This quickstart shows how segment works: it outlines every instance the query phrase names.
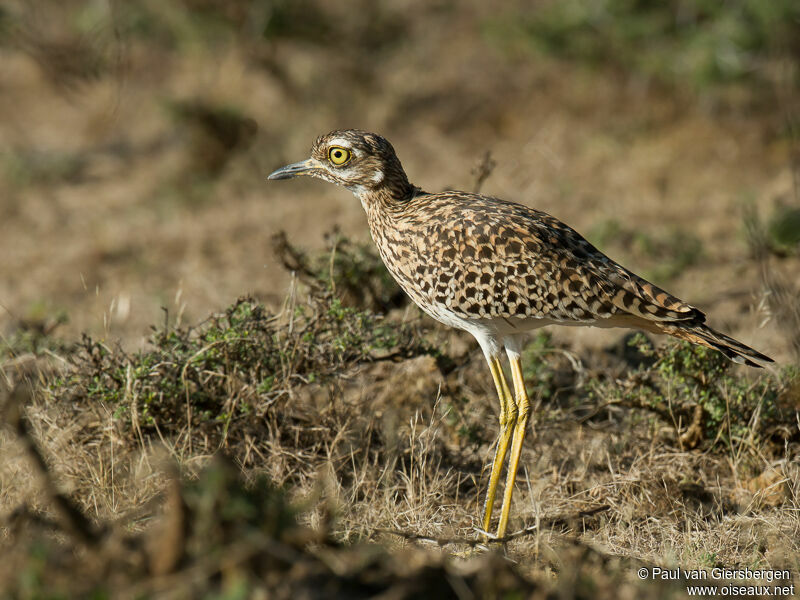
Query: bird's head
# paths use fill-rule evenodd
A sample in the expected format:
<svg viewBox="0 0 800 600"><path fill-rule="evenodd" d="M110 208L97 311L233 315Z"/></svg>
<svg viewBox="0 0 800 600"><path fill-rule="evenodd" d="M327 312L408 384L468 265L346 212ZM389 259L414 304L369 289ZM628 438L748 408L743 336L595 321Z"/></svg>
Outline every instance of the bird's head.
<svg viewBox="0 0 800 600"><path fill-rule="evenodd" d="M376 134L358 130L338 130L319 137L312 146L310 158L281 168L270 174L267 178L273 180L294 178L300 176L311 176L345 187L361 198L378 191L388 192L392 197L399 199L411 194L414 189L410 184L391 144L384 138Z"/></svg>

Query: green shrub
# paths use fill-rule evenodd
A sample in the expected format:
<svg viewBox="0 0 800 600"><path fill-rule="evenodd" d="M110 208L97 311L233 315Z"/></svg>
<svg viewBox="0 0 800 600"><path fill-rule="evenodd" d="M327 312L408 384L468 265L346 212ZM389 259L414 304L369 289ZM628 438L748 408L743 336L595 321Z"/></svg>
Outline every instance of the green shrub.
<svg viewBox="0 0 800 600"><path fill-rule="evenodd" d="M49 392L60 399L75 402L100 402L112 406L116 416L142 432L175 434L195 427L198 434L221 440L233 422L242 422L235 435L245 435L248 423L257 423L277 400L286 397L290 388L340 377L357 364L433 352L418 336L411 326L385 322L379 315L345 306L329 293L309 295L307 303L295 307L291 315L275 315L251 298L242 298L220 315L214 315L197 327L165 327L154 331L149 349L131 354L84 336L70 359L75 368L50 384Z"/></svg>

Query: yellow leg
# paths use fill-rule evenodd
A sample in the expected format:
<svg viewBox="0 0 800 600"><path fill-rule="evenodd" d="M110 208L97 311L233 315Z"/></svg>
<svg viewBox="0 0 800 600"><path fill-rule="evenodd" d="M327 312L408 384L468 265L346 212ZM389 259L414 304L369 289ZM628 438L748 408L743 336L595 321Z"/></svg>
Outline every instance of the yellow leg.
<svg viewBox="0 0 800 600"><path fill-rule="evenodd" d="M517 408L503 373L499 358L487 359L501 404L499 417L500 431L496 447L484 508L483 530L488 532L490 526L497 488L499 482L501 471L507 455L509 444L517 417Z"/></svg>
<svg viewBox="0 0 800 600"><path fill-rule="evenodd" d="M518 466L529 417L530 405L523 379L520 358L517 356L510 359L513 383L515 391L518 414L515 422L503 502L497 533L497 538L505 537L510 510L511 500L513 494Z"/></svg>

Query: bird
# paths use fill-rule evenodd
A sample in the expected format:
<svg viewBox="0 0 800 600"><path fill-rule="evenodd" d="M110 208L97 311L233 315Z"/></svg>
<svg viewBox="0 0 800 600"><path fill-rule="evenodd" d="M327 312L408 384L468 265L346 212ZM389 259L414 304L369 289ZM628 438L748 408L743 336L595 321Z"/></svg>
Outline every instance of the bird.
<svg viewBox="0 0 800 600"><path fill-rule="evenodd" d="M546 213L517 202L461 191L426 192L410 183L391 143L381 135L349 128L328 133L315 139L308 159L281 167L267 176L271 181L310 176L345 187L359 199L365 212L371 236L388 271L408 296L426 313L443 324L467 331L477 340L487 363L499 400L499 431L483 508L482 531L488 540L502 468L507 464L502 506L494 540L505 539L520 457L531 411L522 370L521 354L525 333L549 325L623 327L665 334L719 351L733 362L760 368L774 361L769 357L708 326L704 312L631 272L604 254L572 228ZM505 377L501 358L505 350L511 372L511 387Z"/></svg>

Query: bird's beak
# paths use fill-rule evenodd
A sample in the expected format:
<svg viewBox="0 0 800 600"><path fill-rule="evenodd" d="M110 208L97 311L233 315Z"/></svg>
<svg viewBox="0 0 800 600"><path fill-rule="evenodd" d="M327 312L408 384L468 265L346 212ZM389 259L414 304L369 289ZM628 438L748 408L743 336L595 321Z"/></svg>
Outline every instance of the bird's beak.
<svg viewBox="0 0 800 600"><path fill-rule="evenodd" d="M292 178L305 175L310 175L319 168L319 164L315 159L309 158L309 159L285 166L271 173L268 177L269 180L279 180Z"/></svg>

